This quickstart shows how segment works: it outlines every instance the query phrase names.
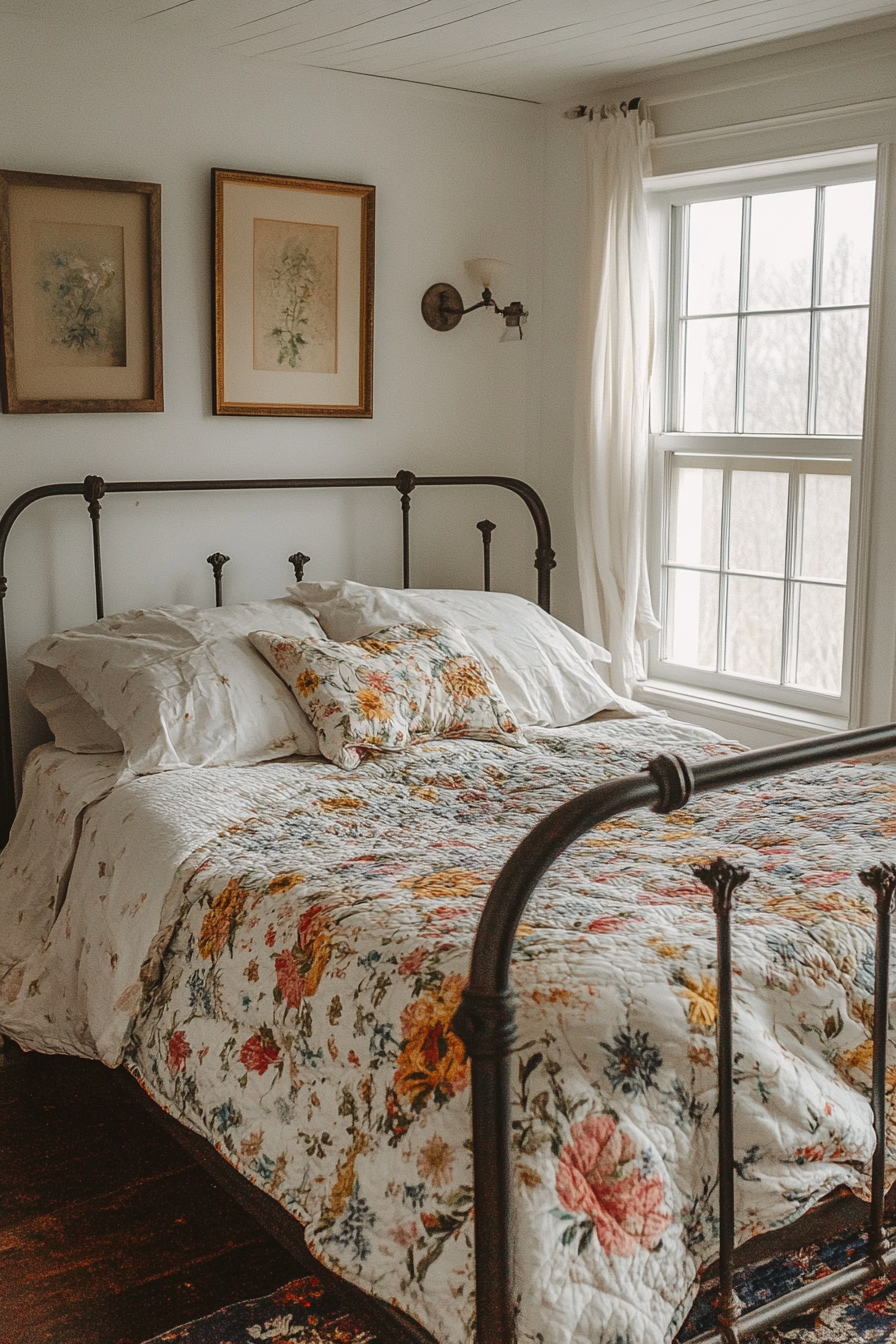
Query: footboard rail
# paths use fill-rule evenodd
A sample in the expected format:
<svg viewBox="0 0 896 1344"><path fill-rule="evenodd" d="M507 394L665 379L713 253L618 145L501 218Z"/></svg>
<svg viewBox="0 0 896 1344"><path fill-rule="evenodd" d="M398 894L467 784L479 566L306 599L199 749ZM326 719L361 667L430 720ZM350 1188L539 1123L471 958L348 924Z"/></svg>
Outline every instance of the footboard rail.
<svg viewBox="0 0 896 1344"><path fill-rule="evenodd" d="M664 754L652 760L641 774L606 782L570 800L543 819L520 843L498 875L486 903L474 941L469 982L452 1025L471 1059L474 1169L477 1344L515 1344L516 1294L513 1279L511 1081L510 1061L515 1040L515 1006L509 978L514 939L519 921L541 877L571 844L595 826L642 806L664 814L683 807L692 796L811 766L869 755L896 747L896 723L711 759L691 766L678 755ZM866 1254L848 1267L741 1315L734 1290L733 1004L731 960L731 921L735 891L750 875L720 858L694 873L711 893L717 932L720 1285L717 1329L701 1334L691 1344L732 1344L837 1297L863 1281L885 1274L896 1265L896 1246L890 1245L884 1226L886 1075L891 925L896 889L896 865L883 861L858 876L875 893L877 911L872 1076L872 1107L876 1136Z"/></svg>

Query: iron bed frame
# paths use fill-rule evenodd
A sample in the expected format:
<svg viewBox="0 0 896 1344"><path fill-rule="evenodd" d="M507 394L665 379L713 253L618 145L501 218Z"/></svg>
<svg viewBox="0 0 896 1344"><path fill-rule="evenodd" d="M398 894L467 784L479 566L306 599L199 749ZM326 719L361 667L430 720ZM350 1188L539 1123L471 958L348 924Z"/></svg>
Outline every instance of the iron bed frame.
<svg viewBox="0 0 896 1344"><path fill-rule="evenodd" d="M664 814L681 809L692 796L811 766L896 748L896 723L713 759L692 767L676 754L659 755L639 774L605 783L567 802L537 824L506 861L489 894L473 942L470 978L452 1025L471 1059L475 1228L477 1344L515 1344L516 1295L513 1282L512 1151L510 1065L515 1039L515 1012L510 971L515 930L540 879L570 844L596 825L642 806ZM693 871L711 895L717 934L717 1049L719 1140L718 1177L720 1226L718 1324L690 1344L736 1344L759 1331L813 1309L873 1277L889 1275L896 1265L896 1245L887 1234L885 1175L886 1077L891 933L896 891L896 863L879 862L858 875L876 898L876 936L871 1103L876 1137L866 1253L848 1266L742 1315L733 1288L734 1264L747 1262L743 1247L735 1250L733 1080L735 1014L731 952L735 892L750 874L720 858ZM406 470L393 477L315 478L107 483L93 475L82 483L41 486L16 498L0 520L0 829L5 839L16 807L3 598L6 594L5 548L13 523L30 504L50 496L81 495L87 502L92 531L97 616L104 608L100 528L101 500L108 494L143 492L394 487L401 497L403 585L410 586L409 496L418 485L488 485L506 488L524 499L535 525L539 605L550 610L550 571L555 565L547 513L536 491L518 479L487 475L418 477ZM308 1261L299 1227L269 1196L245 1184L209 1146L160 1112L160 1117L216 1178L301 1260ZM794 1229L811 1224L814 1233L859 1225L857 1199L834 1197L792 1224L783 1237L787 1245L798 1244ZM377 1303L373 1312L415 1344L431 1338L418 1324L386 1304ZM484 588L490 588L490 544L495 525L486 519L477 524L482 537ZM214 575L216 603L221 606L225 554L217 552L207 558ZM299 551L288 557L299 580L309 558ZM781 1232L755 1238L761 1248L783 1243Z"/></svg>

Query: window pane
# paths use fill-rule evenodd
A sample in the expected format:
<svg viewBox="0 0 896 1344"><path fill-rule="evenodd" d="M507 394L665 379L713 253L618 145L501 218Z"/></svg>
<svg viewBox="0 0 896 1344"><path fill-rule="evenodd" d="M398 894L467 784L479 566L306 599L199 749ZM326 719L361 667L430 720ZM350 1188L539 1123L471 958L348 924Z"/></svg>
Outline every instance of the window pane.
<svg viewBox="0 0 896 1344"><path fill-rule="evenodd" d="M786 472L735 471L731 475L729 568L784 574L786 550L788 484L789 478Z"/></svg>
<svg viewBox="0 0 896 1344"><path fill-rule="evenodd" d="M803 478L803 506L802 527L794 570L798 577L825 579L845 584L847 573L850 496L851 483L849 476L806 474Z"/></svg>
<svg viewBox="0 0 896 1344"><path fill-rule="evenodd" d="M796 684L805 688L836 695L840 693L845 609L845 590L841 588L801 584L796 586L798 643Z"/></svg>
<svg viewBox="0 0 896 1344"><path fill-rule="evenodd" d="M718 616L719 575L672 569L667 574L667 611L666 658L684 665L715 670Z"/></svg>
<svg viewBox="0 0 896 1344"><path fill-rule="evenodd" d="M816 432L820 434L845 435L861 435L863 427L866 359L868 332L868 309L861 308L819 314L818 390L816 418Z"/></svg>
<svg viewBox="0 0 896 1344"><path fill-rule="evenodd" d="M721 470L706 470L695 468L673 468L671 476L671 498L669 540L669 559L676 563L718 566L720 561L721 512L723 474Z"/></svg>
<svg viewBox="0 0 896 1344"><path fill-rule="evenodd" d="M741 676L780 682L781 663L784 581L731 576L728 580L727 627L724 667L727 672Z"/></svg>
<svg viewBox="0 0 896 1344"><path fill-rule="evenodd" d="M825 189L821 303L825 305L864 303L869 301L875 188L875 182L869 181L829 187Z"/></svg>
<svg viewBox="0 0 896 1344"><path fill-rule="evenodd" d="M690 320L684 325L685 359L683 428L685 432L733 432L735 427L735 399L737 352L737 317Z"/></svg>
<svg viewBox="0 0 896 1344"><path fill-rule="evenodd" d="M694 204L689 208L687 310L689 314L737 312L739 306L740 254L742 214L742 198Z"/></svg>
<svg viewBox="0 0 896 1344"><path fill-rule="evenodd" d="M753 196L751 209L748 303L749 310L760 310L808 307L811 301L816 191L811 189Z"/></svg>
<svg viewBox="0 0 896 1344"><path fill-rule="evenodd" d="M807 430L810 314L782 314L747 318L744 414L744 429L746 433L805 434Z"/></svg>

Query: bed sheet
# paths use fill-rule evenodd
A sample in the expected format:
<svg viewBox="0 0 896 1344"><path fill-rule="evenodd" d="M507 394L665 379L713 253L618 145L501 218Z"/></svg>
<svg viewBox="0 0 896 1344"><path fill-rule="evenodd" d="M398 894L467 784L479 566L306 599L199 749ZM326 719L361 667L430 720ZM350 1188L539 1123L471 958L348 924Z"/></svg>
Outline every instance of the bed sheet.
<svg viewBox="0 0 896 1344"><path fill-rule="evenodd" d="M543 813L603 778L631 772L662 749L698 757L731 749L708 735L670 722L639 721L539 732L525 752L472 742L429 744L366 765L349 776L320 761L176 773L120 785L88 808L65 900L46 943L69 974L41 979L39 951L29 957L33 981L0 1009L0 1027L37 1048L92 1050L111 1064L125 1059L158 1101L207 1138L241 1171L302 1219L316 1255L363 1287L405 1308L442 1340L462 1344L472 1333L472 1228L468 1069L449 1024L464 981L475 923L491 881L512 847ZM894 854L896 779L889 766L816 771L708 797L676 814L620 817L586 836L546 875L521 928L513 979L520 999L514 1106L520 1340L561 1344L656 1344L672 1335L689 1307L698 1268L715 1254L714 926L708 894L691 878L690 865L722 854L755 873L741 894L735 934L737 1207L740 1237L791 1219L839 1184L861 1189L874 1138L867 1097L874 915L855 871Z"/></svg>

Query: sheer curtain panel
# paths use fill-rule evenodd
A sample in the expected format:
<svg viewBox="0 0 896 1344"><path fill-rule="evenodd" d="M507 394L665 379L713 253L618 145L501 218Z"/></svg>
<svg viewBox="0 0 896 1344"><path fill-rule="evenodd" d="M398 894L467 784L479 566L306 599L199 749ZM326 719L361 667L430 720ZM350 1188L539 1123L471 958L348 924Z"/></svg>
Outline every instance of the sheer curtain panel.
<svg viewBox="0 0 896 1344"><path fill-rule="evenodd" d="M586 633L612 651L611 683L616 691L630 696L633 684L645 676L642 646L660 628L652 609L646 558L646 526L648 499L648 414L654 314L650 276L647 213L643 185L653 130L652 123L624 105L594 110L594 119L586 125L590 215L589 256L586 321L588 358L584 361L581 405L586 412L577 443L575 481L578 563Z"/></svg>

